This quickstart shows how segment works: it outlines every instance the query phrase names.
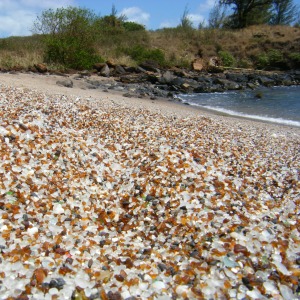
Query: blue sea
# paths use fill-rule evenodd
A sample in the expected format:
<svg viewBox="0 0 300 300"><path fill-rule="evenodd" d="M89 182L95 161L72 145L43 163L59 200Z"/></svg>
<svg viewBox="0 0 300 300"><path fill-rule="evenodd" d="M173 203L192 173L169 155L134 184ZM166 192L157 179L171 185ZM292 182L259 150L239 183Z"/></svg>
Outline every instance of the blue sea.
<svg viewBox="0 0 300 300"><path fill-rule="evenodd" d="M289 87L284 87L262 88L251 91L230 91L222 93L208 93L186 94L182 94L178 96L182 101L184 103L214 111L230 115L235 116L281 124L300 127L300 86L293 86ZM260 98L255 97L259 93L262 97Z"/></svg>

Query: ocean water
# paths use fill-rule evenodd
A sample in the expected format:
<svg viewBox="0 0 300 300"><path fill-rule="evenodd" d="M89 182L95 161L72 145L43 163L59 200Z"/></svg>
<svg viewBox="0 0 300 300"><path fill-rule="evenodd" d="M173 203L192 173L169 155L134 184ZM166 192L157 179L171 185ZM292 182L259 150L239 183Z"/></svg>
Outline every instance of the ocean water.
<svg viewBox="0 0 300 300"><path fill-rule="evenodd" d="M300 86L292 86L290 87L283 87L263 88L252 91L230 91L222 93L208 93L182 94L178 96L182 101L184 103L189 103L190 105L197 106L210 110L235 116L281 124L300 127ZM260 98L255 97L259 92L263 96Z"/></svg>

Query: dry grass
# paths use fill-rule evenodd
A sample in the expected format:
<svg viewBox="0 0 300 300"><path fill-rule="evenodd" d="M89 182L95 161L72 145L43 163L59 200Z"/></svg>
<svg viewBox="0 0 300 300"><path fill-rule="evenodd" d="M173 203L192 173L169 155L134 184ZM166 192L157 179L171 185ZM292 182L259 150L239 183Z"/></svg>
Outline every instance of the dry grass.
<svg viewBox="0 0 300 300"><path fill-rule="evenodd" d="M41 37L37 36L32 36L28 37L12 37L4 39L0 39L0 69L27 69L35 64L43 61L44 46L42 42Z"/></svg>
<svg viewBox="0 0 300 300"><path fill-rule="evenodd" d="M21 51L13 51L3 50L5 51L1 51L0 62L0 67L3 69L26 69L33 66L38 63L42 62L43 60L43 54L38 51L32 51L32 52L20 50Z"/></svg>
<svg viewBox="0 0 300 300"><path fill-rule="evenodd" d="M264 26L254 26L241 30L226 30L206 29L192 32L188 35L181 34L175 29L157 31L151 34L151 42L152 46L162 48L168 57L174 56L178 60L186 58L191 61L197 57L201 56L205 59L213 56L217 56L220 50L230 52L238 61L247 61L251 63L252 58L272 50L279 50L286 55L291 52L299 52L300 46L300 29L286 26Z"/></svg>
<svg viewBox="0 0 300 300"><path fill-rule="evenodd" d="M191 30L183 30L179 28L172 28L155 31L124 33L106 36L99 36L97 43L97 52L105 59L110 59L117 63L125 65L134 65L137 63L122 51L135 45L141 45L153 49L157 48L162 50L165 54L166 59L170 65L175 65L187 67L190 65L191 61L198 57L206 59L218 55L218 51L225 51L230 53L241 65L244 64L250 66L254 63L254 59L266 53L271 50L279 50L285 57L292 53L299 53L300 45L300 28L289 27L285 26L253 26L242 30L219 30L213 29ZM27 68L36 63L43 62L44 45L40 36L33 36L29 37L16 37L5 39L0 39L0 68L11 68L18 67Z"/></svg>

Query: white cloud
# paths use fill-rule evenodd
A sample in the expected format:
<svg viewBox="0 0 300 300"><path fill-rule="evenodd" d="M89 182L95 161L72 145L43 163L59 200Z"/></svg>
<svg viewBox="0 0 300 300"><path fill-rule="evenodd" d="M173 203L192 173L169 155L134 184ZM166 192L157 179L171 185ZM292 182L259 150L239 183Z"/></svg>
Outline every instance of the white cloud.
<svg viewBox="0 0 300 300"><path fill-rule="evenodd" d="M65 7L74 4L74 0L14 0L0 0L0 37L13 36L20 36L31 35L31 30L33 23L37 16L41 11L45 9L52 8Z"/></svg>
<svg viewBox="0 0 300 300"><path fill-rule="evenodd" d="M167 22L162 22L159 26L160 29L165 28L169 28L176 27L176 24L166 21Z"/></svg>
<svg viewBox="0 0 300 300"><path fill-rule="evenodd" d="M139 8L137 7L129 7L131 8L126 8L121 11L120 14L120 15L124 15L127 17L128 21L130 21L145 25L147 24L150 18L150 14L147 13L143 11Z"/></svg>
<svg viewBox="0 0 300 300"><path fill-rule="evenodd" d="M194 27L198 27L200 23L201 23L205 20L204 16L197 14L188 14L188 18L192 21Z"/></svg>
<svg viewBox="0 0 300 300"><path fill-rule="evenodd" d="M73 0L20 0L20 4L21 6L39 8L45 9L47 8L51 8L66 7L71 5L75 3L74 2Z"/></svg>
<svg viewBox="0 0 300 300"><path fill-rule="evenodd" d="M0 37L3 36L17 36L30 35L31 33L31 29L34 21L36 17L36 15L34 12L18 10L11 13L7 13L6 15L2 16L0 14Z"/></svg>
<svg viewBox="0 0 300 300"><path fill-rule="evenodd" d="M205 14L209 12L214 6L216 4L216 0L206 0L205 2L200 4L198 10L201 14Z"/></svg>

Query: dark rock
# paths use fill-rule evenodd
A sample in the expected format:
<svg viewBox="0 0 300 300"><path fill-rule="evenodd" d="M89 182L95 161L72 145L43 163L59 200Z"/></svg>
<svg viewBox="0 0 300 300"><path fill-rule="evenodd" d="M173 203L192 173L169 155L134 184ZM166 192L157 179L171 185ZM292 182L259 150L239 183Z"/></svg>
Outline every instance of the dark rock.
<svg viewBox="0 0 300 300"><path fill-rule="evenodd" d="M139 65L142 68L147 71L159 73L160 72L158 63L154 61L149 60L147 61L146 61Z"/></svg>
<svg viewBox="0 0 300 300"><path fill-rule="evenodd" d="M197 86L193 91L196 93L211 93L218 92L222 92L225 90L219 85L213 85L209 84L205 83L207 84L202 84Z"/></svg>
<svg viewBox="0 0 300 300"><path fill-rule="evenodd" d="M111 300L122 300L122 297L120 293L119 292L115 292L109 291L107 294L108 299Z"/></svg>
<svg viewBox="0 0 300 300"><path fill-rule="evenodd" d="M248 82L246 86L251 89L253 90L257 88L257 85L253 83L249 82L249 84Z"/></svg>
<svg viewBox="0 0 300 300"><path fill-rule="evenodd" d="M248 77L247 76L243 74L238 74L229 73L225 74L227 80L239 83L246 83L248 81Z"/></svg>
<svg viewBox="0 0 300 300"><path fill-rule="evenodd" d="M157 266L160 270L162 272L166 270L167 270L167 266L166 265L162 263L158 263Z"/></svg>
<svg viewBox="0 0 300 300"><path fill-rule="evenodd" d="M120 75L126 73L125 69L120 65L117 65L115 68L114 72L116 75Z"/></svg>
<svg viewBox="0 0 300 300"><path fill-rule="evenodd" d="M86 82L91 85L95 87L100 87L102 84L102 82L98 80L95 80L87 79Z"/></svg>
<svg viewBox="0 0 300 300"><path fill-rule="evenodd" d="M293 79L294 80L298 82L300 82L300 71L293 71L292 73L291 71L291 76Z"/></svg>
<svg viewBox="0 0 300 300"><path fill-rule="evenodd" d="M180 86L186 82L185 79L179 77L175 77L170 83L171 84L174 86L180 87Z"/></svg>
<svg viewBox="0 0 300 300"><path fill-rule="evenodd" d="M175 76L187 78L189 77L189 73L184 70L183 70L179 68L172 68L172 72L173 72Z"/></svg>
<svg viewBox="0 0 300 300"><path fill-rule="evenodd" d="M215 84L218 84L222 86L224 90L237 90L241 89L241 87L238 83L231 81L230 81L226 79L216 78L214 81Z"/></svg>
<svg viewBox="0 0 300 300"><path fill-rule="evenodd" d="M259 76L258 78L258 82L262 85L268 87L274 86L275 82L273 79L265 76Z"/></svg>
<svg viewBox="0 0 300 300"><path fill-rule="evenodd" d="M49 284L49 287L52 288L57 288L59 290L63 288L63 287L66 283L64 279L62 278L55 278L57 279L52 279Z"/></svg>
<svg viewBox="0 0 300 300"><path fill-rule="evenodd" d="M148 81L153 84L159 81L159 76L154 74L149 73L147 78L147 82Z"/></svg>
<svg viewBox="0 0 300 300"><path fill-rule="evenodd" d="M202 257L201 256L197 250L193 250L190 254L190 258L191 257L198 259Z"/></svg>
<svg viewBox="0 0 300 300"><path fill-rule="evenodd" d="M129 93L124 93L123 96L124 97L130 98L134 96L133 95Z"/></svg>
<svg viewBox="0 0 300 300"><path fill-rule="evenodd" d="M148 202L155 200L155 197L151 196L152 195L147 195L145 200Z"/></svg>
<svg viewBox="0 0 300 300"><path fill-rule="evenodd" d="M128 84L133 83L139 83L147 81L148 76L144 74L130 74L128 75L121 75L119 81L120 79L120 82Z"/></svg>
<svg viewBox="0 0 300 300"><path fill-rule="evenodd" d="M84 70L79 73L79 74L81 78L88 77L92 76L91 75L91 72L87 70Z"/></svg>
<svg viewBox="0 0 300 300"><path fill-rule="evenodd" d="M250 283L250 281L247 277L243 277L242 280L243 284L250 290L253 290L253 288Z"/></svg>
<svg viewBox="0 0 300 300"><path fill-rule="evenodd" d="M93 259L90 259L88 262L88 268L91 268L93 264Z"/></svg>
<svg viewBox="0 0 300 300"><path fill-rule="evenodd" d="M147 71L143 68L140 66L139 65L136 69L136 73L146 73Z"/></svg>
<svg viewBox="0 0 300 300"><path fill-rule="evenodd" d="M172 72L168 71L167 71L157 80L162 84L171 84L175 77Z"/></svg>
<svg viewBox="0 0 300 300"><path fill-rule="evenodd" d="M93 300L102 299L101 295L100 297L100 292L96 292L96 293L89 296L88 300Z"/></svg>
<svg viewBox="0 0 300 300"><path fill-rule="evenodd" d="M57 85L66 87L71 88L73 87L73 81L70 79L66 79L64 80L58 80L56 83Z"/></svg>
<svg viewBox="0 0 300 300"><path fill-rule="evenodd" d="M195 78L196 81L200 83L212 83L213 79L212 81L212 78L208 77L203 75L204 76L199 76Z"/></svg>
<svg viewBox="0 0 300 300"><path fill-rule="evenodd" d="M124 70L129 73L139 73L142 71L138 70L138 68L134 67L133 67L124 67Z"/></svg>

